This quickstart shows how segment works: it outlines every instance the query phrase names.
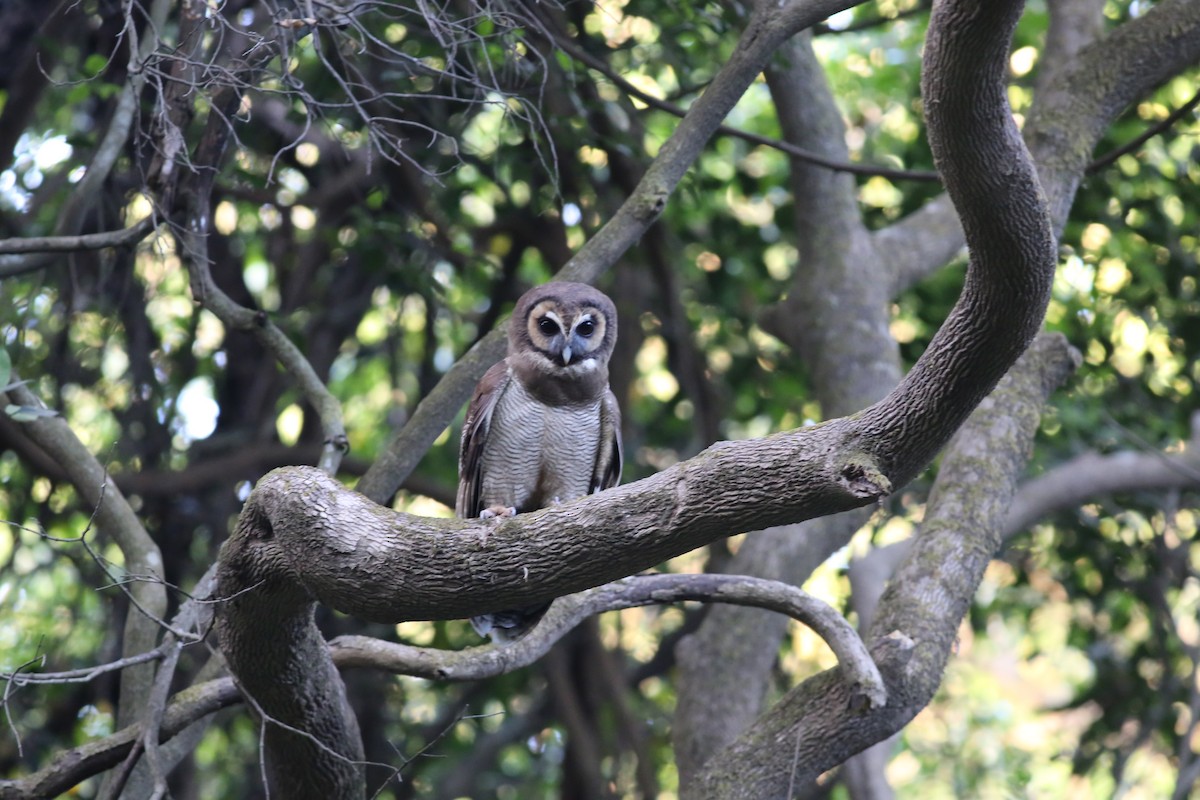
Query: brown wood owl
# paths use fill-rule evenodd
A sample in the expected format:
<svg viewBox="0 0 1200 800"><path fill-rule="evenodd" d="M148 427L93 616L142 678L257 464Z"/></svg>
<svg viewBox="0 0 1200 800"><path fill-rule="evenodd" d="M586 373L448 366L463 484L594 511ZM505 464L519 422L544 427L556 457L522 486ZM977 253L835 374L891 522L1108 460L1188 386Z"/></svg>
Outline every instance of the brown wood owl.
<svg viewBox="0 0 1200 800"><path fill-rule="evenodd" d="M615 306L605 294L583 283L554 282L533 288L519 299L509 323L508 356L490 368L480 381L468 408L461 439L456 514L465 518L501 516L527 512L590 494L618 484L621 471L620 410L608 383L608 363L618 334ZM482 615L471 619L475 630L500 642L516 639L535 624L549 604Z"/></svg>

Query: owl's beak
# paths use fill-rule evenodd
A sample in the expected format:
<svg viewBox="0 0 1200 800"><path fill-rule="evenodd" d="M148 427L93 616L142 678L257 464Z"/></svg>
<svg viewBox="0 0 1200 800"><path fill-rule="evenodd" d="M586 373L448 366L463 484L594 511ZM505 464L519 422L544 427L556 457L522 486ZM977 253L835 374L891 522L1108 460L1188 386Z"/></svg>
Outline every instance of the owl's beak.
<svg viewBox="0 0 1200 800"><path fill-rule="evenodd" d="M568 345L563 348L562 353L561 353L564 365L569 365L573 354L571 346Z"/></svg>

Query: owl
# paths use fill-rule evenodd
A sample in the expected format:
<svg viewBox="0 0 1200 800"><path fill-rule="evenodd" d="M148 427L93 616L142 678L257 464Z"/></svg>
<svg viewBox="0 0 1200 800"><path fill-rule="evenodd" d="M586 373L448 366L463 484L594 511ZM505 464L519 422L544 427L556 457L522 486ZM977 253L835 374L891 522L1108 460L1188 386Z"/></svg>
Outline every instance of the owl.
<svg viewBox="0 0 1200 800"><path fill-rule="evenodd" d="M621 472L620 410L608 383L608 363L618 334L615 306L605 294L585 284L556 281L533 288L519 299L509 323L507 357L490 368L479 382L468 407L460 445L456 514L465 518L508 516L564 502L617 485ZM499 642L513 641L534 626L549 603L471 618L474 630Z"/></svg>

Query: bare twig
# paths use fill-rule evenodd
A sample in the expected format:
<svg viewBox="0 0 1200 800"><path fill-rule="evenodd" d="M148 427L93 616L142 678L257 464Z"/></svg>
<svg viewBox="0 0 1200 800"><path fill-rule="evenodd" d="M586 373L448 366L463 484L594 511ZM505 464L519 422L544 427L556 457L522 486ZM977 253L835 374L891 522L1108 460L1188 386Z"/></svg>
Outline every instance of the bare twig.
<svg viewBox="0 0 1200 800"><path fill-rule="evenodd" d="M38 660L44 660L44 656L27 662L10 672L0 673L0 679L17 686L48 684L86 683L104 675L143 663L162 659L164 655L161 646L154 650L95 666L73 670L45 673L29 673L24 671L26 667Z"/></svg>
<svg viewBox="0 0 1200 800"><path fill-rule="evenodd" d="M160 752L159 732L169 697L172 682L183 644L168 637L163 646L167 651L157 672L153 687L144 712L142 744L154 781L154 791L152 797L157 800L165 795L167 790L166 775Z"/></svg>
<svg viewBox="0 0 1200 800"><path fill-rule="evenodd" d="M152 213L129 227L114 231L79 235L15 238L0 240L0 254L14 254L48 252L67 252L100 249L108 247L117 247L138 242L155 228L156 221ZM6 277L5 273L0 272L0 277Z"/></svg>
<svg viewBox="0 0 1200 800"><path fill-rule="evenodd" d="M1091 162L1085 170L1089 175L1105 168L1113 163L1122 156L1135 150L1150 139L1167 130L1200 104L1200 89L1189 100L1158 123L1152 126L1129 142L1112 150Z"/></svg>
<svg viewBox="0 0 1200 800"><path fill-rule="evenodd" d="M940 182L940 177L936 171L893 169L877 165L859 164L834 160L796 146L786 141L764 136L722 124L716 128L715 134L738 138L756 144L774 148L800 161L824 167L833 171L865 176L879 176L894 180L905 180L927 182ZM649 106L681 118L686 115L687 110L645 92L622 77L604 61L592 55L565 36L548 29L547 34L553 37L553 43L574 59L603 75L624 92Z"/></svg>

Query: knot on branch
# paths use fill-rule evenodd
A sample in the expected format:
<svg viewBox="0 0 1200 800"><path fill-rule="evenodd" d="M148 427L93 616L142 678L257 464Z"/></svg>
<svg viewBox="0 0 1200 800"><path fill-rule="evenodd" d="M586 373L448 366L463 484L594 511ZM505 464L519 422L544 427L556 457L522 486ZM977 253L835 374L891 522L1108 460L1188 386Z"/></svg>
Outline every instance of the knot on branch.
<svg viewBox="0 0 1200 800"><path fill-rule="evenodd" d="M647 225L661 215L665 208L670 194L670 190L662 186L647 187L642 194L642 201L638 208L639 212L637 216Z"/></svg>
<svg viewBox="0 0 1200 800"><path fill-rule="evenodd" d="M850 456L840 469L839 482L853 497L881 499L892 492L892 484L889 478L882 473L872 458L862 453Z"/></svg>

